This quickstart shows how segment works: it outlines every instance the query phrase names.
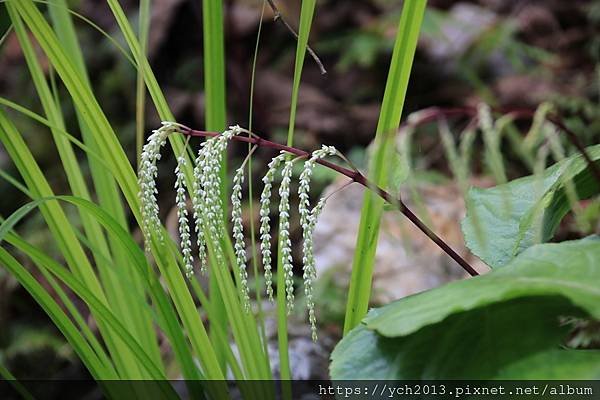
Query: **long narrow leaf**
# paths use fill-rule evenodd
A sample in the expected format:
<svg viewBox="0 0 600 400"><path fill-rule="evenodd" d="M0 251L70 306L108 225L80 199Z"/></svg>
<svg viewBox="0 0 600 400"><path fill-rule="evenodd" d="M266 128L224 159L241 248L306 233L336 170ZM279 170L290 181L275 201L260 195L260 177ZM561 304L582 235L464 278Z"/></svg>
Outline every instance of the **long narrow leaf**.
<svg viewBox="0 0 600 400"><path fill-rule="evenodd" d="M426 6L426 0L413 0L404 2L385 90L384 96L375 139L375 153L369 170L371 181L381 186L386 185L389 166L390 155L393 150L393 141L399 125L421 24ZM384 201L371 191L365 191L358 236L355 251L344 326L344 334L360 323L368 308L376 250L382 213L384 206Z"/></svg>

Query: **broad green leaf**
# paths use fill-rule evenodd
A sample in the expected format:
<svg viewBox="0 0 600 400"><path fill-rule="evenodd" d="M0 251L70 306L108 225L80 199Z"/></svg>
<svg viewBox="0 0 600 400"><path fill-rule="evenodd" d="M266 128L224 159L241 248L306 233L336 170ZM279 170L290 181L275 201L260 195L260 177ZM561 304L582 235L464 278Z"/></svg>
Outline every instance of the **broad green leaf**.
<svg viewBox="0 0 600 400"><path fill-rule="evenodd" d="M564 190L565 182L573 180L579 199L585 199L598 193L600 186L589 171L585 160L579 155L574 155L554 165L546 170L543 176L530 176L488 189L473 188L469 191L467 215L462 224L462 228L467 245L472 252L493 268L502 267L524 250L537 243L548 241L553 235L560 221L569 210L569 203ZM600 158L600 144L587 148L588 155L597 163ZM476 225L472 215L476 215L478 228L474 229Z"/></svg>
<svg viewBox="0 0 600 400"><path fill-rule="evenodd" d="M349 333L334 350L330 367L330 375L333 380L374 379L387 380L483 379L600 379L600 351L559 349L558 345L565 332L558 325L555 313L573 312L573 308L562 300L552 297L541 297L536 299L498 303L493 306L467 313L455 314L442 322L422 329L413 334L400 338L387 338L361 325Z"/></svg>
<svg viewBox="0 0 600 400"><path fill-rule="evenodd" d="M529 249L504 268L485 275L465 280L454 282L439 288L408 297L371 312L365 321L369 328L377 330L382 335L392 337L409 334L427 325L441 321L452 314L523 296L564 296L594 317L600 318L600 257L600 241L593 238L575 241L538 245Z"/></svg>
<svg viewBox="0 0 600 400"><path fill-rule="evenodd" d="M370 312L361 325L343 339L332 354L331 375L333 379L513 379L517 378L542 379L598 379L600 375L600 351L559 350L559 346L569 330L560 324L559 317L566 315L600 317L600 262L600 242L596 240L582 240L571 242L537 245L527 250L506 267L486 275L454 283L400 300Z"/></svg>

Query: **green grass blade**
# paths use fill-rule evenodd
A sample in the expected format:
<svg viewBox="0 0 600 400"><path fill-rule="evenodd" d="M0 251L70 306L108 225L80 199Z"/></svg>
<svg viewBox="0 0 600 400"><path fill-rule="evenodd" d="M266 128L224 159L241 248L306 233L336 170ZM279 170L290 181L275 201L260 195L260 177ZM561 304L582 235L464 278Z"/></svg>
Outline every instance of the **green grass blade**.
<svg viewBox="0 0 600 400"><path fill-rule="evenodd" d="M119 183L124 195L137 217L139 217L139 202L137 198L137 186L135 174L106 117L102 111L85 78L74 64L69 54L65 52L58 38L31 0L11 1L31 31L46 54L71 95L72 99L84 122L96 139L98 151L111 167L110 171Z"/></svg>
<svg viewBox="0 0 600 400"><path fill-rule="evenodd" d="M83 15L65 6L58 5L54 0L49 1L43 0L32 0L36 3L43 4L54 7L62 7L70 14L74 17L80 20L95 30L107 39L119 52L122 56L126 58L131 65L135 66L135 61L131 56L121 45L116 39L103 29L91 20ZM0 42L1 45L1 39Z"/></svg>
<svg viewBox="0 0 600 400"><path fill-rule="evenodd" d="M308 43L309 35L315 10L316 0L307 0L302 2L298 35L298 39L296 49L294 73L290 111L290 115L288 127L287 145L292 147L294 135L296 115L301 77Z"/></svg>
<svg viewBox="0 0 600 400"><path fill-rule="evenodd" d="M142 69L147 87L161 118L165 120L174 120L169 109L163 94L145 57L139 57L139 44L123 11L116 0L107 0L110 6L122 32L136 59L138 66ZM193 303L179 271L175 277L172 267L161 270L164 275L169 275L173 280L168 280L173 286L172 292L176 300L181 296L185 297L186 304L189 298L190 303L185 305L186 316L189 309L190 317ZM268 361L266 354L262 354L255 346L246 350L254 355L255 365L251 364L245 368L253 374L259 374L262 380L271 373L264 368ZM237 342L243 336L254 337L250 332L257 332L256 323L252 316L243 316L244 325L233 331ZM174 136L169 139L175 154L184 154L184 142L180 136ZM237 290L224 292L222 296L234 296L236 300L232 298L228 300L234 305L237 300ZM224 251L231 256L233 252L230 242L226 240L224 244ZM227 286L233 284L230 274L224 274L223 279L228 280ZM186 177L191 183L191 169L186 169ZM231 324L238 320L232 314L228 314ZM197 335L196 329L189 329L190 335ZM193 318L197 321L197 313ZM203 347L196 347L197 351ZM182 307L179 312L184 312ZM204 336L204 331L199 332ZM189 166L194 165L190 161ZM181 288L175 290L176 286ZM240 347L244 345L237 343Z"/></svg>
<svg viewBox="0 0 600 400"><path fill-rule="evenodd" d="M143 71L138 67L136 86L136 146L137 164L139 168L140 159L144 141L145 123L145 113L146 91ZM140 58L146 57L147 46L150 23L150 0L141 0L139 10L139 21L138 25L140 48Z"/></svg>
<svg viewBox="0 0 600 400"><path fill-rule="evenodd" d="M54 131L54 132L63 136L70 142L77 147L88 154L88 156L96 158L99 163L103 163L106 168L109 165L96 153L90 149L82 142L65 130L52 123L47 119L36 113L14 102L0 96L0 104L20 113L29 118L44 125Z"/></svg>
<svg viewBox="0 0 600 400"><path fill-rule="evenodd" d="M19 282L31 295L42 308L65 337L91 374L96 379L116 379L118 376L115 372L105 367L68 317L56 302L22 265L3 248L0 248L0 262Z"/></svg>
<svg viewBox="0 0 600 400"><path fill-rule="evenodd" d="M135 338L131 335L123 324L115 314L111 311L78 280L69 272L59 264L28 243L24 242L23 249L30 257L52 273L66 285L86 303L94 313L99 322L102 321L113 329L118 334L125 344L138 359L149 375L150 379L166 380L166 376L162 372L160 367L155 364Z"/></svg>
<svg viewBox="0 0 600 400"><path fill-rule="evenodd" d="M71 268L79 271L79 275L102 301L106 301L105 295L66 218L58 206L46 216L50 228ZM7 136L3 143L9 142L14 152L11 156L16 162L19 169L29 187L36 186L34 196L52 195L50 188L22 139L4 117L3 131L12 131L16 134ZM44 107L54 125L63 126L62 119L59 109L55 105L46 83L31 49L31 45L23 31L21 21L16 12L15 2L11 2L7 4L13 19L21 34L22 44L25 53ZM67 162L70 181L73 185L74 191L89 197L82 178L77 174L78 166L67 142L62 142L63 138L55 135L63 162ZM127 351L118 348L118 338L107 336L106 338L112 353L119 365L122 373L134 372L138 369L132 358L128 356ZM96 240L101 240L101 234ZM94 230L93 225L88 229ZM24 162L25 158L30 161Z"/></svg>
<svg viewBox="0 0 600 400"><path fill-rule="evenodd" d="M107 308L84 286L57 263L31 245L24 241L10 242L26 253L54 274L66 284L94 310L97 310L97 314L117 331L121 337L145 366L155 379L165 379L161 369L150 359L145 350L137 342L125 328L116 316ZM48 198L44 198L33 201L21 207L0 225L0 241L24 216L44 203L53 200L61 200L71 203L92 214L101 221L108 224L113 230L120 229L120 238L125 239L123 243L129 244L129 249L137 247L133 241L127 241L129 235L119 227L118 223L103 210L89 201L71 196L57 196ZM144 255L138 255L138 260Z"/></svg>
<svg viewBox="0 0 600 400"><path fill-rule="evenodd" d="M86 283L94 292L102 294L102 290L84 253L77 239L71 229L68 220L59 205L54 202L49 202L43 206L41 210L57 243L67 262L71 267ZM52 190L23 139L12 123L6 118L4 111L0 110L0 139L23 178L28 189L34 198L54 196Z"/></svg>
<svg viewBox="0 0 600 400"><path fill-rule="evenodd" d="M53 96L47 83L42 69L38 61L22 21L14 9L9 3L8 9L32 76L35 87L45 112L48 117L50 123L60 129L64 129L64 123L60 109ZM93 252L107 293L107 297L115 310L128 310L131 298L126 299L127 295L133 295L136 291L128 290L118 290L117 285L106 285L108 279L116 274L109 274L104 259L111 259L111 255L103 233L97 223L86 215L81 215L82 224L86 232L86 236L94 245L97 251ZM90 195L82 173L70 143L63 135L51 129L69 184L74 195L90 200ZM125 321L135 321L136 317L145 314L140 310L132 310L130 319L124 315L120 316ZM153 332L146 323L145 329L138 329L138 334L143 337L149 332ZM155 345L156 353L155 361L160 359L157 345ZM147 348L154 348L148 343Z"/></svg>
<svg viewBox="0 0 600 400"><path fill-rule="evenodd" d="M111 173L117 179L124 195L138 221L140 217L137 182L136 177L127 159L110 126L91 91L76 72L69 58L64 52L56 37L42 16L30 0L13 2L26 23L31 30L45 52L69 91L76 105L81 111L86 123L97 137L100 153L111 167ZM174 261L161 257L161 252L155 243L153 250L162 273L170 289L179 314L183 320L196 352L207 370L207 377L214 379L222 379L223 375L215 372L211 366L214 355L211 344L205 334L205 330L194 307L193 300L188 292L183 278Z"/></svg>
<svg viewBox="0 0 600 400"><path fill-rule="evenodd" d="M203 24L203 43L205 106L206 130L221 132L226 129L226 86L223 21L223 5L221 0L203 0L202 4ZM219 293L219 288L215 274L209 272L210 292L210 298L216 308L220 310L219 315L224 315L225 306ZM221 189L224 214L223 221L227 221L228 188L227 181L227 157L223 157L223 162L221 166ZM220 363L224 370L225 367L226 350L218 346L217 350ZM211 323L219 325L219 329L226 330L226 318L219 318ZM215 338L211 332L212 343L221 343Z"/></svg>
<svg viewBox="0 0 600 400"><path fill-rule="evenodd" d="M494 122L490 107L485 104L480 104L478 111L478 116L479 124L482 134L485 147L485 160L488 167L492 173L498 185L508 182L507 180L501 149L501 142L502 130L499 126L500 119Z"/></svg>
<svg viewBox="0 0 600 400"><path fill-rule="evenodd" d="M127 287L121 285L123 281L118 275L103 273L101 277L109 299L115 311L124 322L128 329L136 335L150 353L155 363L162 363L158 346L158 340L152 328L151 319L145 309L136 307L135 297L143 297L144 293L141 289L141 284L131 275L131 284ZM58 39L62 42L64 49L71 57L82 80L90 86L83 56L81 51L67 4L64 0L54 0L49 7L50 16L53 22ZM117 186L111 174L106 171L103 165L97 163L95 159L89 158L90 172L95 185L100 205L107 209L119 220L122 225L126 226L125 212ZM94 150L97 150L98 146L96 139L83 119L80 110L76 107L84 142ZM116 262L126 267L124 261L127 257L120 250L119 243L111 241L110 246ZM126 275L132 273L127 270Z"/></svg>
<svg viewBox="0 0 600 400"><path fill-rule="evenodd" d="M68 312L89 344L96 354L99 359L106 368L113 370L115 377L117 374L112 363L105 350L87 324L84 318L62 287L50 273L36 262L34 262L46 280L51 286ZM7 241L19 250L27 242L13 233L2 233L0 237L6 235ZM5 222L1 217L0 222Z"/></svg>
<svg viewBox="0 0 600 400"><path fill-rule="evenodd" d="M224 43L223 20L223 5L221 0L203 0L203 35L204 51L203 55L204 61L204 85L206 101L206 129L220 132L224 130L226 126L226 87L225 66Z"/></svg>
<svg viewBox="0 0 600 400"><path fill-rule="evenodd" d="M277 273L276 277L277 283L276 294L277 308L278 342L280 373L281 378L284 383L282 386L282 393L284 398L291 398L291 386L288 384L291 379L291 375L289 353L288 334L285 280L281 250L282 243L278 242ZM289 122L288 126L287 145L292 147L294 138L296 114L299 94L301 77L306 53L307 49L309 36L316 5L316 0L307 0L302 2L295 58L295 62Z"/></svg>
<svg viewBox="0 0 600 400"><path fill-rule="evenodd" d="M263 309L263 299L261 294L262 290L260 281L259 262L256 239L256 222L254 216L254 199L253 174L253 163L252 146L249 142L248 147L247 174L248 178L248 206L250 218L250 237L252 265L254 276L256 301L257 305L257 322L259 327L264 349L264 353L268 355L268 341L265 330L265 319ZM248 126L248 130L251 131L253 126L254 95L256 72L256 66L258 58L259 47L266 4L266 0L263 0L262 5L252 63L251 78L249 101Z"/></svg>
<svg viewBox="0 0 600 400"><path fill-rule="evenodd" d="M403 164L406 169L406 178L404 182L402 182L408 190L412 204L413 202L418 217L422 219L425 224L431 227L431 217L429 212L421 195L418 190L417 180L414 175L414 163L412 154L413 144L413 138L417 130L413 127L409 127L400 133L397 133L401 135L398 145L398 150Z"/></svg>
<svg viewBox="0 0 600 400"><path fill-rule="evenodd" d="M28 400L34 400L34 397L29 392L16 378L3 364L0 357L0 377L8 382L23 399Z"/></svg>
<svg viewBox="0 0 600 400"><path fill-rule="evenodd" d="M172 305L164 291L158 279L154 274L148 273L149 269L144 255L128 233L105 212L100 208L91 203L80 200L80 207L86 206L86 210L93 212L109 234L115 235L127 250L140 276L145 277L148 292L152 295L152 300L158 310L158 322L172 345L174 353L182 370L184 378L191 381L201 379L199 372L194 362L184 337L182 329L177 320L177 315ZM0 222L7 222L0 230L0 243L2 242L1 238L24 216L30 207L22 207L19 213L15 212L12 216L12 222L0 218ZM4 178L27 196L32 198L27 189L5 172L0 169L0 176ZM60 296L64 292L60 286L56 286L55 289L68 309L74 308L70 313L78 320L78 311L73 307L69 307L70 299L66 296ZM94 336L87 328L86 322L82 320L79 324L94 348L97 342ZM17 248L22 248L24 241L13 234L7 234L7 240ZM96 353L110 365L110 361L102 353L102 349ZM39 268L46 278L52 284L52 279L43 268ZM196 397L201 398L201 393L197 393ZM89 250L96 251L93 247Z"/></svg>
<svg viewBox="0 0 600 400"><path fill-rule="evenodd" d="M79 76L82 84L86 85L88 90L92 90L89 80L82 52L80 48L71 17L65 0L54 0L48 8L57 38L61 43L63 49L72 61L76 72ZM97 165L95 160L89 159L90 169L100 204L110 210L121 222L125 226L126 222L124 209L114 180L111 175L106 173L102 165ZM92 150L97 150L98 146L95 136L90 130L90 128L80 113L84 112L77 106L76 110L84 141ZM114 256L123 259L122 255L117 254ZM115 244L111 244L114 252Z"/></svg>
<svg viewBox="0 0 600 400"><path fill-rule="evenodd" d="M393 149L393 143L400 120L422 20L427 0L404 1L393 53L375 139L376 148L373 161L370 166L370 178L376 185L385 185L387 181L388 167L391 153ZM370 191L366 191L364 198L354 259L344 326L344 334L360 323L368 308L371 287L375 256L384 201Z"/></svg>
<svg viewBox="0 0 600 400"><path fill-rule="evenodd" d="M76 71L76 69L62 47L53 31L30 0L25 0L14 3L21 16L36 38L68 90L85 123L95 136L99 152L111 167L110 171L116 179L136 219L140 218L137 182L136 177L111 127L87 84ZM208 338L184 279L175 259L165 254L164 249L156 240L152 242L152 251L163 278L168 287L175 306L189 336L194 350L201 362L205 376L209 379L222 379L223 375L217 363L213 347ZM126 17L117 1L107 0L138 64L144 72L144 77L150 93L164 119L172 119L166 103L146 60L139 57L139 45ZM175 149L183 150L183 142L180 137L173 137L171 143ZM214 391L222 397L226 390L222 384ZM190 169L189 174L188 179L192 178Z"/></svg>
<svg viewBox="0 0 600 400"><path fill-rule="evenodd" d="M200 320L189 291L181 273L177 268L176 262L172 259L167 259L163 256L154 252L158 265L170 289L173 300L179 314L187 330L194 349L200 358L205 369L205 374L208 379L223 379L223 375L216 358L213 347ZM164 96L146 58L140 56L140 45L118 1L114 0L108 0L109 5L140 69L142 70L148 90L161 119L166 120L173 120L173 116L167 104ZM171 136L169 140L176 154L187 154L184 150L184 140L179 136ZM191 184L192 174L191 166L194 164L190 161L185 171L187 181ZM139 222L139 212L136 216Z"/></svg>

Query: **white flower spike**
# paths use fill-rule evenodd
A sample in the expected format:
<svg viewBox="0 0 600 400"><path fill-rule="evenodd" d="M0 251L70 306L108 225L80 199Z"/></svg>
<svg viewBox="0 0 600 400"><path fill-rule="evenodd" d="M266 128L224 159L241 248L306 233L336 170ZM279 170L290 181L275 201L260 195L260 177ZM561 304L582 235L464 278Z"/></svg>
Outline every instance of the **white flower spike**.
<svg viewBox="0 0 600 400"><path fill-rule="evenodd" d="M312 153L311 158L304 163L304 167L299 180L299 207L300 221L303 232L303 276L305 293L307 300L307 305L313 340L316 341L317 337L316 330L316 321L313 297L313 284L316 278L316 273L313 249L313 234L317 219L325 203L325 198L321 199L312 211L309 210L310 204L309 194L311 177L316 161L325 157L339 155L338 151L332 146L324 146L320 149Z"/></svg>
<svg viewBox="0 0 600 400"><path fill-rule="evenodd" d="M176 180L175 184L176 196L176 204L179 228L180 244L184 262L184 269L187 277L190 278L193 274L193 259L191 245L186 196L186 185L183 170L186 164L185 158L181 156L177 160L177 166L175 170Z"/></svg>
<svg viewBox="0 0 600 400"><path fill-rule="evenodd" d="M156 234L159 240L163 240L161 227L161 223L159 219L159 209L156 198L157 192L156 183L156 179L158 175L157 161L161 158L160 152L161 148L165 145L167 137L171 133L179 131L180 125L175 123L167 122L163 122L161 127L150 135L142 150L140 166L138 174L138 183L140 187L139 195L141 204L142 223L142 227L145 238L145 246L147 253L149 250L149 237L152 233Z"/></svg>
<svg viewBox="0 0 600 400"><path fill-rule="evenodd" d="M225 259L219 244L225 233L223 217L223 209L221 193L221 183L220 168L224 152L230 139L244 131L238 126L233 126L220 135L209 139L203 143L199 152L194 170L194 193L192 200L198 238L199 256L201 260L201 272L206 272L206 238L203 233L207 229L211 241L217 244L214 248L215 258L219 264Z"/></svg>
<svg viewBox="0 0 600 400"><path fill-rule="evenodd" d="M247 264L246 251L243 231L242 210L242 186L244 179L244 166L237 169L233 180L234 185L232 191L231 199L232 205L231 218L234 242L234 246L239 272L241 298L245 311L249 313L250 305L248 282Z"/></svg>
<svg viewBox="0 0 600 400"><path fill-rule="evenodd" d="M272 272L271 261L272 263L271 250L270 219L270 206L272 186L277 169L287 156L283 151L282 153L272 159L268 166L268 170L262 179L264 186L261 196L260 203L260 230L261 250L263 265L265 276L266 293L270 301L273 301Z"/></svg>
<svg viewBox="0 0 600 400"><path fill-rule="evenodd" d="M290 206L289 202L291 178L292 176L293 160L286 161L281 173L282 179L279 190L280 199L279 208L279 236L280 248L285 279L285 284L287 304L287 312L290 313L294 306L293 266L293 262L291 244L289 229L289 216Z"/></svg>

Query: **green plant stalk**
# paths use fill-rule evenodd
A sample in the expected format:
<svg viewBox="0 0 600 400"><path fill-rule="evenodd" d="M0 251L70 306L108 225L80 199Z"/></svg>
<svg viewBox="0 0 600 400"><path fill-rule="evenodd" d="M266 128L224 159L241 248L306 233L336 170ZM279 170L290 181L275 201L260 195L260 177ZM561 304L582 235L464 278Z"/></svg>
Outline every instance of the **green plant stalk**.
<svg viewBox="0 0 600 400"><path fill-rule="evenodd" d="M289 355L286 299L285 280L281 250L282 244L280 240L278 244L277 271L276 279L277 283L276 293L277 305L278 345L280 365L280 378L282 381L282 394L285 399L291 398L291 387L289 383L291 379L291 375ZM316 4L316 0L306 0L302 2L295 59L294 73L287 140L287 145L292 147L294 135L296 115L301 76L308 44L309 35Z"/></svg>
<svg viewBox="0 0 600 400"><path fill-rule="evenodd" d="M143 72L138 68L136 84L136 146L137 164L139 170L140 159L144 141L145 119L145 113L146 91ZM140 57L146 57L148 37L150 24L150 0L141 0L139 10L139 22L138 26L139 34L140 52Z"/></svg>
<svg viewBox="0 0 600 400"><path fill-rule="evenodd" d="M252 146L249 142L248 147L247 173L248 175L248 197L250 220L250 237L252 257L252 264L255 281L255 287L257 307L257 316L265 354L268 354L268 343L266 335L260 281L259 276L260 276L258 264L258 255L256 243L256 237L254 211L253 166ZM253 121L253 110L256 70L262 27L266 5L266 0L263 0L261 12L252 63L249 103L248 130L252 133Z"/></svg>
<svg viewBox="0 0 600 400"><path fill-rule="evenodd" d="M375 139L376 148L374 158L370 168L370 178L376 185L384 185L387 181L388 170L387 166L393 146L393 142L399 125L420 29L426 5L426 0L404 1L393 53ZM345 334L360 323L368 308L376 250L384 201L371 191L365 191L364 202L361 212L361 217L354 258L344 325Z"/></svg>
<svg viewBox="0 0 600 400"><path fill-rule="evenodd" d="M205 104L206 128L211 130L224 131L226 127L226 87L223 22L223 5L221 0L203 0L202 4L203 16L203 44ZM210 297L219 311L216 315L224 315L225 309L216 279L215 274L209 272ZM227 164L225 155L221 168L221 192L223 197L222 201L223 205L228 205ZM226 358L226 351L217 345L216 349L221 367L225 372ZM212 321L213 324L219 324L220 329L227 330L226 318L221 318L216 321ZM223 221L227 221L227 206L223 206ZM211 332L212 343L220 343Z"/></svg>

